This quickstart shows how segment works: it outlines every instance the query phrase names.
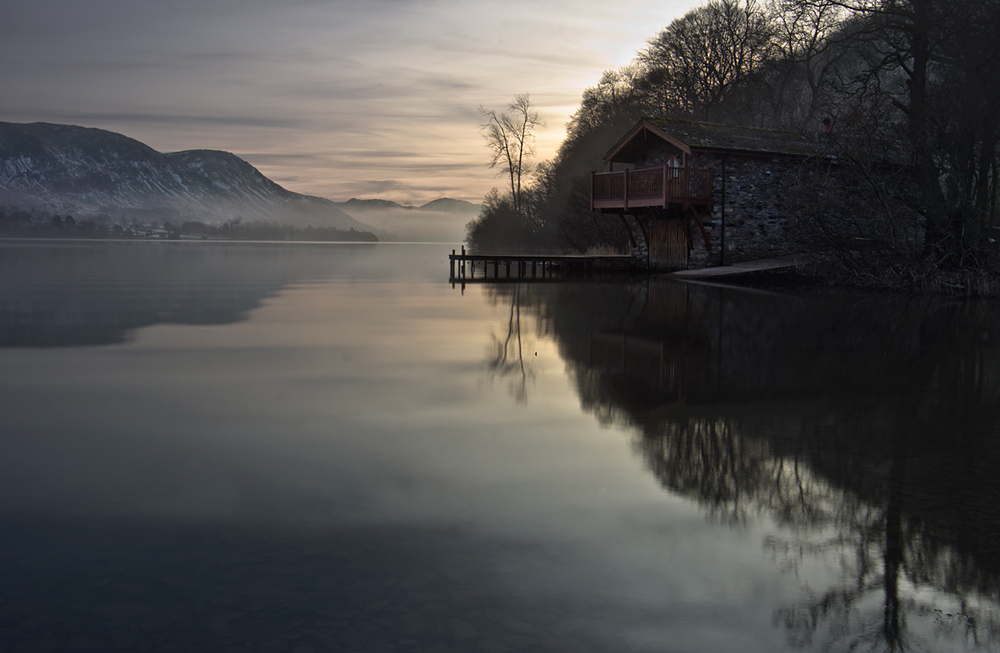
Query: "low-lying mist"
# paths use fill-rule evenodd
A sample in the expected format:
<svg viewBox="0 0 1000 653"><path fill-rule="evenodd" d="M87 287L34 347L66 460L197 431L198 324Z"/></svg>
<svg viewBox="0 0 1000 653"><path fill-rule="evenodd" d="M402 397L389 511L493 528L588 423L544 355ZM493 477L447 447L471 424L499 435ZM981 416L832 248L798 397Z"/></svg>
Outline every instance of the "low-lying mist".
<svg viewBox="0 0 1000 653"><path fill-rule="evenodd" d="M456 243L465 241L466 225L477 215L479 207L475 206L467 211L455 212L403 207L395 207L360 209L344 208L352 217L372 227L381 241L407 242L445 242Z"/></svg>

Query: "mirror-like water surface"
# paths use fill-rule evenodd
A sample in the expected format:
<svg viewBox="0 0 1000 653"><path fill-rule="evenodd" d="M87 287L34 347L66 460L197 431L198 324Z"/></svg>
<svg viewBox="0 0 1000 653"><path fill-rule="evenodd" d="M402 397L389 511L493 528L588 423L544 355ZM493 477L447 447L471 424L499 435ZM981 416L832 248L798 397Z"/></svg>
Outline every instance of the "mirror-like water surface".
<svg viewBox="0 0 1000 653"><path fill-rule="evenodd" d="M452 287L446 283L448 247L416 245L263 245L208 243L4 243L0 256L0 651L202 651L298 653L317 651L565 651L998 650L1000 641L1000 306L823 294L805 298L650 280Z"/></svg>

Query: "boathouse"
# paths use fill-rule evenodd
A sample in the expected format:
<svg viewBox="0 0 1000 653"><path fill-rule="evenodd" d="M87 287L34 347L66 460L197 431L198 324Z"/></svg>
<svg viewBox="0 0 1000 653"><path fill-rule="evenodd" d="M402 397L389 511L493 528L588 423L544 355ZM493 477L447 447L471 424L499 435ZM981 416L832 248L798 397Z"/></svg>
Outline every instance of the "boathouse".
<svg viewBox="0 0 1000 653"><path fill-rule="evenodd" d="M673 119L643 118L603 157L608 171L591 173L591 209L621 217L632 236L634 251L648 258L651 268L680 269L743 259L777 256L793 253L788 232L796 200L818 170L829 169L837 162L825 134L810 135Z"/></svg>

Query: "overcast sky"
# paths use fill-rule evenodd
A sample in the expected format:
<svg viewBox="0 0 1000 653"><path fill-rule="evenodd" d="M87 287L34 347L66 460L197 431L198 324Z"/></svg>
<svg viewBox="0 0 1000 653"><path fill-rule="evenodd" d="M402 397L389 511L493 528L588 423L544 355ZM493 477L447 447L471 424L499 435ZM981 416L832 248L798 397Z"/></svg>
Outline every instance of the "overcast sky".
<svg viewBox="0 0 1000 653"><path fill-rule="evenodd" d="M422 203L445 195L476 202L496 181L479 132L479 105L501 108L516 94L529 92L547 126L538 133L539 157L550 158L564 135L564 126L585 87L595 85L602 71L627 64L648 39L695 4L695 0L0 0L0 120L18 122L47 121L105 128L136 138L163 152L206 147L234 152L290 190L337 199L381 197L404 203Z"/></svg>

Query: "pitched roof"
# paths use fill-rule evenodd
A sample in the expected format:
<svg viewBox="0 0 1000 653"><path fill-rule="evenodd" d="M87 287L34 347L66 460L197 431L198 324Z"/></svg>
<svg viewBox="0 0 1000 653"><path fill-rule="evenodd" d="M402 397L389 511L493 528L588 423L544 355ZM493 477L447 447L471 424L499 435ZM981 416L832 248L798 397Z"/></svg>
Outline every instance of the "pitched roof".
<svg viewBox="0 0 1000 653"><path fill-rule="evenodd" d="M801 156L829 155L828 146L809 136L797 132L751 128L685 120L647 117L642 119L605 157L605 161L610 161L618 154L633 149L628 147L635 138L645 132L651 132L689 154L693 150L727 152L750 154L771 154Z"/></svg>

